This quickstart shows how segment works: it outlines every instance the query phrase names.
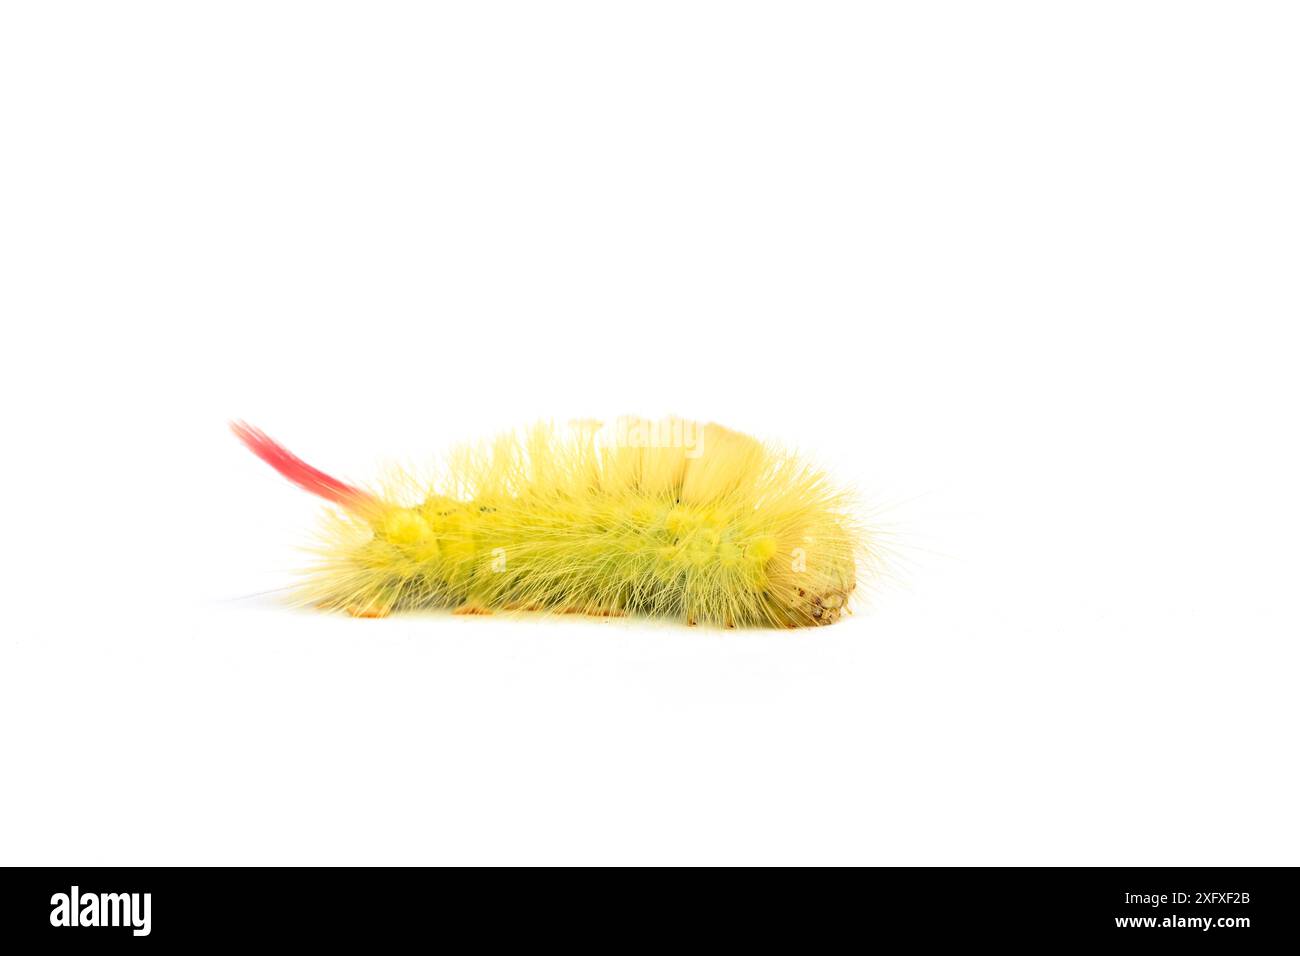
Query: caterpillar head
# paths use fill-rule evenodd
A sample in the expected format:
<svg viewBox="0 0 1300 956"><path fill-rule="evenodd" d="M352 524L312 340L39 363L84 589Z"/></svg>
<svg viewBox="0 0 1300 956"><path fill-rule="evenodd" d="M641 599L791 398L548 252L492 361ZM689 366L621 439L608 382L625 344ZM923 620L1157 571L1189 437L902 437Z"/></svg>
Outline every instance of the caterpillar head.
<svg viewBox="0 0 1300 956"><path fill-rule="evenodd" d="M799 543L784 545L768 565L768 591L776 619L787 626L819 626L836 622L845 612L849 597L856 587L856 572L849 535L842 528L825 527L816 534L806 533L792 535L789 540Z"/></svg>
<svg viewBox="0 0 1300 956"><path fill-rule="evenodd" d="M771 532L749 539L745 554L758 562L767 581L766 593L771 617L778 623L793 627L818 626L833 623L845 613L847 602L856 585L856 543L860 537L844 516L842 495L829 489L822 475L791 460L776 457L757 440L711 423L700 430L698 456L686 458L679 499L687 505L755 508L760 505L771 518Z"/></svg>

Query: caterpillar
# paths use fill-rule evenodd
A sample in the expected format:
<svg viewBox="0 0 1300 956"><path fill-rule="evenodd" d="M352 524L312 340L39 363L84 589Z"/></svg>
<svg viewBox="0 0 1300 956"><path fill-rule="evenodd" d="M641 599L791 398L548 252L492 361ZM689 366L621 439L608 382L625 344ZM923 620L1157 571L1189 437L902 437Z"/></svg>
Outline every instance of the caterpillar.
<svg viewBox="0 0 1300 956"><path fill-rule="evenodd" d="M858 570L874 562L850 495L797 456L716 424L624 418L610 428L591 421L561 428L545 423L453 452L428 482L400 470L373 489L346 484L305 463L255 427L237 421L230 428L249 449L296 485L330 502L314 564L297 593L299 602L364 617L381 617L400 611L446 607L459 615L505 611L545 611L605 616L639 615L720 627L794 627L827 625L840 619L857 584Z"/></svg>

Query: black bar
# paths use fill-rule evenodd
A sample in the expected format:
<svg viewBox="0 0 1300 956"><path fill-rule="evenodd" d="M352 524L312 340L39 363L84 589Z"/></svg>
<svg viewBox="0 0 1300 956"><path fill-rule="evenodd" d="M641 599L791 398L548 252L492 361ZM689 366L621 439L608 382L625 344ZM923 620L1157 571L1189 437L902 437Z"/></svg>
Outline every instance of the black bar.
<svg viewBox="0 0 1300 956"><path fill-rule="evenodd" d="M536 946L601 941L605 945L759 942L808 948L846 939L861 944L891 939L980 943L1013 942L1215 946L1294 945L1300 916L1295 869L1094 869L1072 868L870 869L769 875L755 880L755 873L626 873L598 878L599 893L585 887L585 877L524 874L515 887L501 887L502 876L417 869L195 868L147 869L7 869L0 918L8 938L40 946L78 941L90 945L305 943L372 948L419 940L442 942L462 935L490 944L521 933ZM118 922L118 926L70 925L73 886L80 908L76 923Z"/></svg>

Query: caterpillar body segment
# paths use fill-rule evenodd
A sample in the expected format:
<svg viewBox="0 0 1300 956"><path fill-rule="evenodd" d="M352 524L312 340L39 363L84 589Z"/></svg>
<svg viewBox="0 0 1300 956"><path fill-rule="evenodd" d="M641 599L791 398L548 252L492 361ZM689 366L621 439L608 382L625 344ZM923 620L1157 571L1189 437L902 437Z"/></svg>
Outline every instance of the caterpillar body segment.
<svg viewBox="0 0 1300 956"><path fill-rule="evenodd" d="M530 610L609 616L642 615L722 627L796 627L834 623L844 612L857 583L857 568L871 558L846 494L797 458L717 425L622 419L613 441L593 422L562 430L546 424L453 453L435 481L420 486L410 475L396 474L386 490L357 489L314 469L249 425L232 425L238 438L291 481L340 507L328 512L316 565L308 571L300 598L321 607L374 617L408 609L449 608L461 614Z"/></svg>

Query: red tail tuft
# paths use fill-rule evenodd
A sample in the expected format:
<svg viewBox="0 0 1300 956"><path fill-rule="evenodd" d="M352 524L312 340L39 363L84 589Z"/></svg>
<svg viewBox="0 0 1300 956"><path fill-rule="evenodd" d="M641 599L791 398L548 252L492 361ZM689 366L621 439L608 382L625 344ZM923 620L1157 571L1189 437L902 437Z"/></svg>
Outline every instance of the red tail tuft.
<svg viewBox="0 0 1300 956"><path fill-rule="evenodd" d="M374 500L370 494L339 481L304 462L258 429L243 422L232 422L230 427L236 436L255 454L289 480L305 490L347 508L355 508Z"/></svg>

